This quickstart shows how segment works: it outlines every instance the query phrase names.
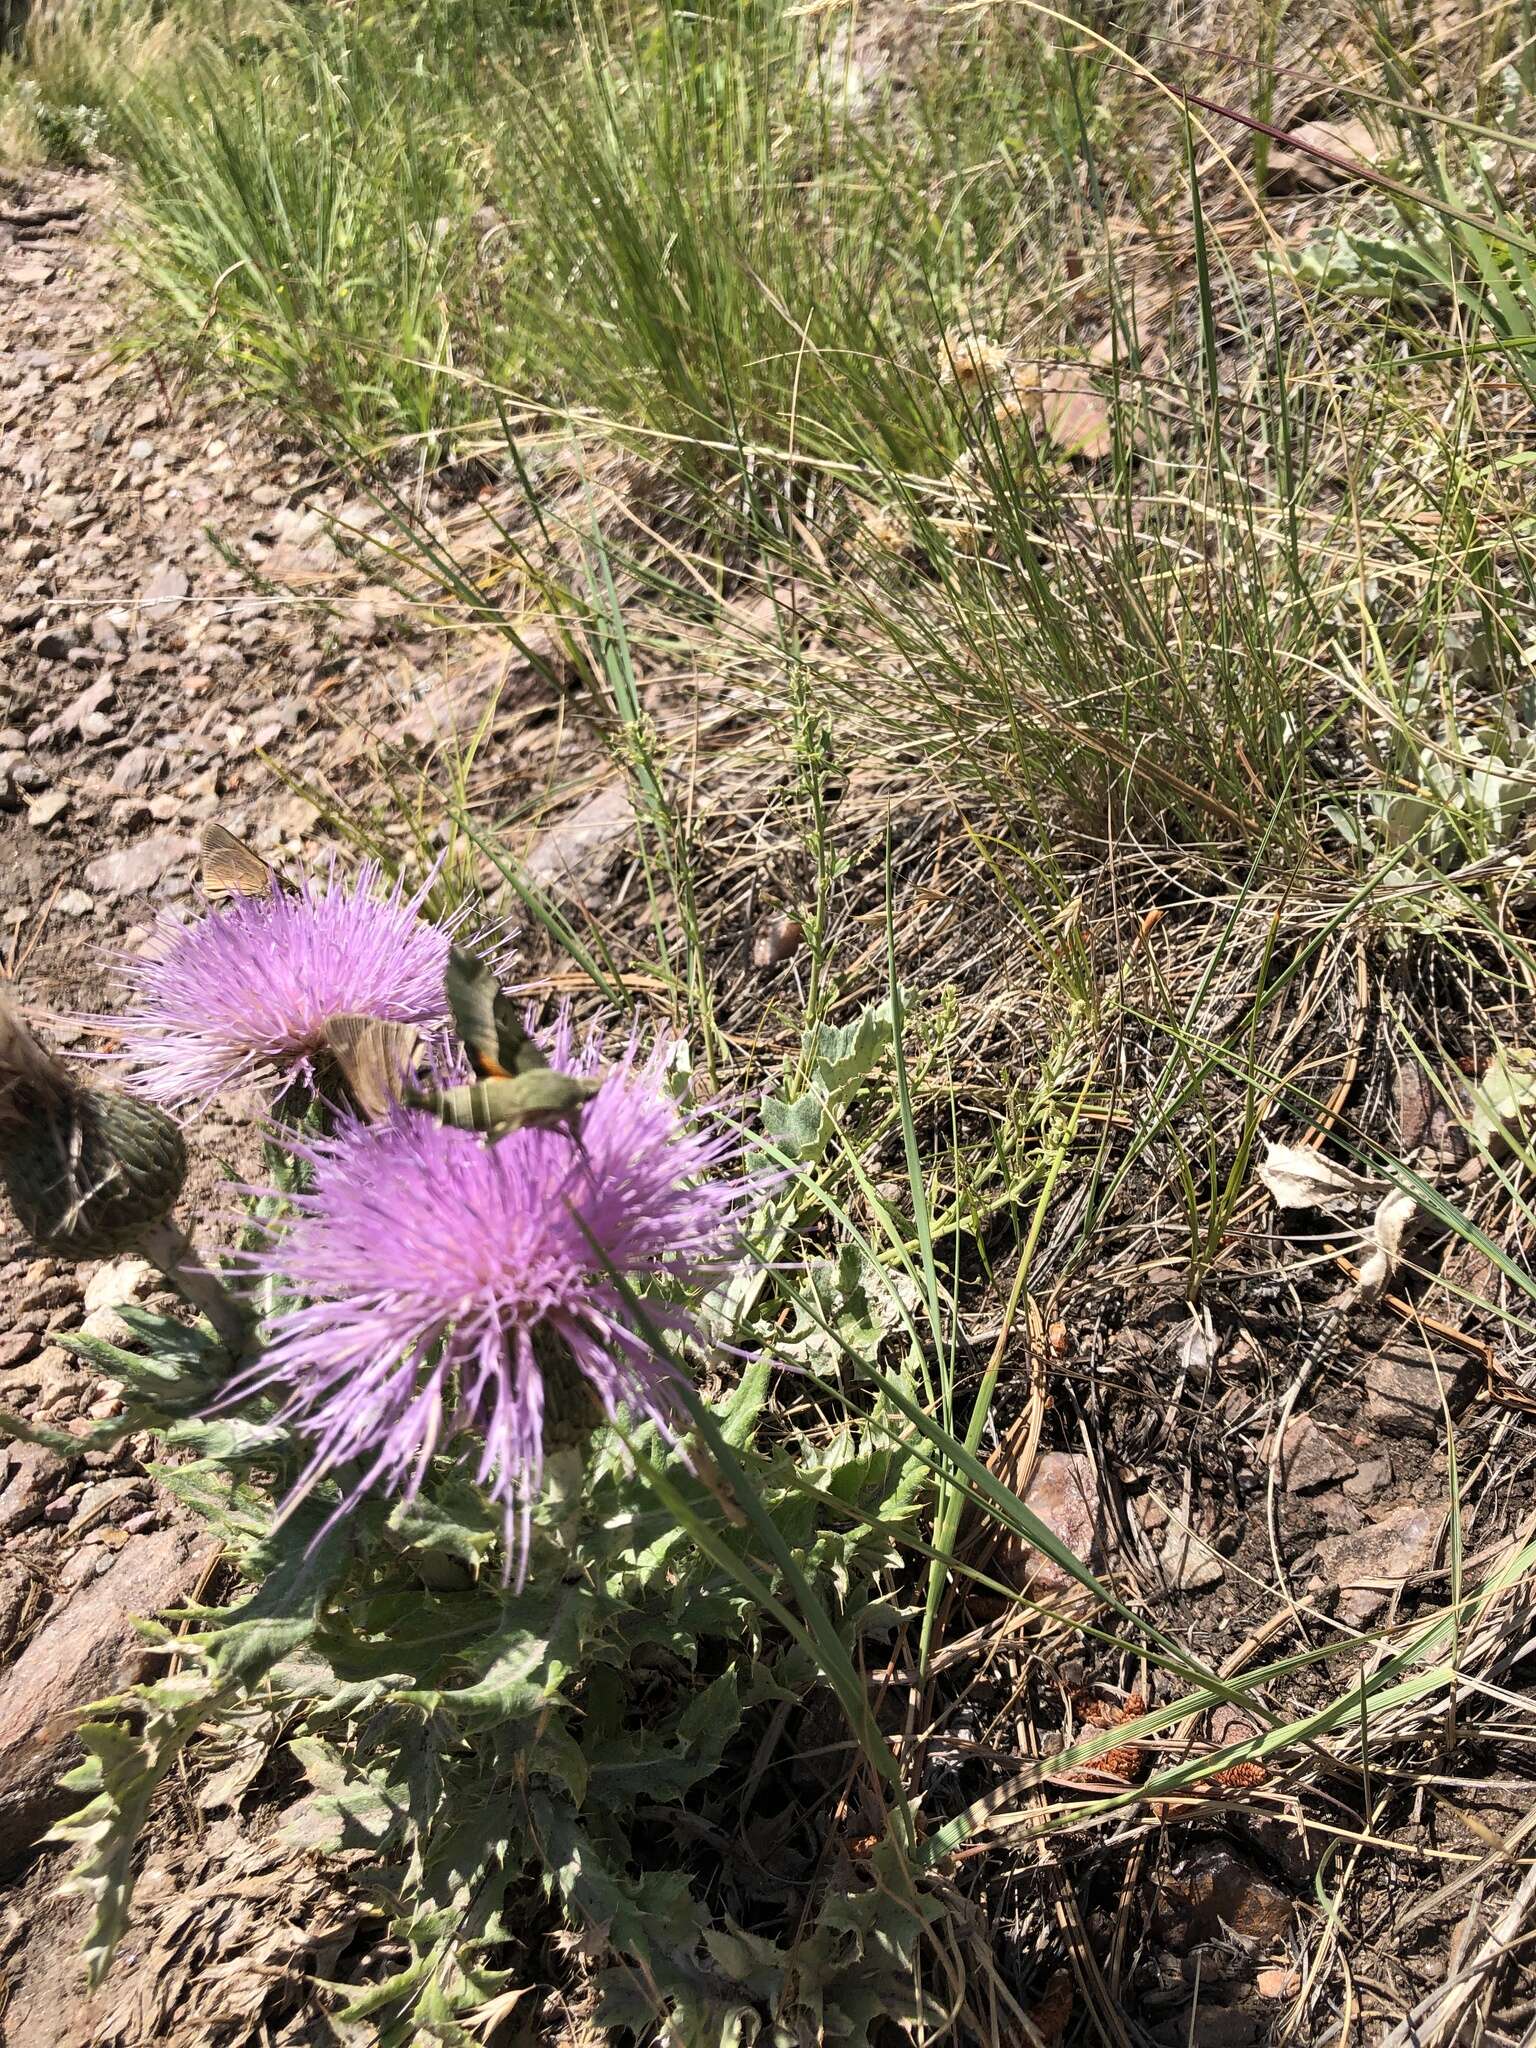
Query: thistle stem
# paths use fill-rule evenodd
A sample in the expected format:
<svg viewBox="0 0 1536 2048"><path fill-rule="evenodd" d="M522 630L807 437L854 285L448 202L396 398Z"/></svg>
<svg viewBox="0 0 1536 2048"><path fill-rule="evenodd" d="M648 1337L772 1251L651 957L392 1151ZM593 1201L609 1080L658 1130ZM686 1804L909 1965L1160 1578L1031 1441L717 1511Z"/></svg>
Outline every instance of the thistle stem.
<svg viewBox="0 0 1536 2048"><path fill-rule="evenodd" d="M229 1289L213 1270L202 1260L187 1235L168 1218L152 1226L139 1241L141 1250L192 1306L205 1317L236 1363L251 1353L255 1344L255 1318L247 1304Z"/></svg>

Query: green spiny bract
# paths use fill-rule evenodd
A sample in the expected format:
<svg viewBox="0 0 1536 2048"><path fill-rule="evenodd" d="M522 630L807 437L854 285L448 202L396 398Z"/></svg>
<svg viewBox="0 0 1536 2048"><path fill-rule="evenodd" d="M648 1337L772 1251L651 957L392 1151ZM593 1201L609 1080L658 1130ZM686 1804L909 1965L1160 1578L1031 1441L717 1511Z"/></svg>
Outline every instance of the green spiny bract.
<svg viewBox="0 0 1536 2048"><path fill-rule="evenodd" d="M0 1176L25 1232L42 1248L63 1259L101 1258L131 1248L174 1207L187 1171L187 1152L178 1126L162 1109L120 1092L80 1089L64 1105L53 1105L0 1134Z"/></svg>
<svg viewBox="0 0 1536 2048"><path fill-rule="evenodd" d="M40 1044L11 1007L0 1002L0 1179L25 1230L41 1247L63 1258L100 1258L132 1247L173 1208L186 1174L187 1156L180 1130L168 1114L146 1102L119 1092L82 1087Z"/></svg>

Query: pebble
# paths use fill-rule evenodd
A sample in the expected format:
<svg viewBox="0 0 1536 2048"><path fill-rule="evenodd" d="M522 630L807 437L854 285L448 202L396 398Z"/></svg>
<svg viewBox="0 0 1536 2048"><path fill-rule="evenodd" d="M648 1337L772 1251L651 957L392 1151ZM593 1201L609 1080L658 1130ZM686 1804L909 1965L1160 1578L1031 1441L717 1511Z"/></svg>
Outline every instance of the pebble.
<svg viewBox="0 0 1536 2048"><path fill-rule="evenodd" d="M84 878L92 888L110 897L148 891L174 868L190 858L195 849L193 841L179 835L164 833L153 835L128 847L102 855L87 866Z"/></svg>
<svg viewBox="0 0 1536 2048"><path fill-rule="evenodd" d="M95 907L95 898L76 887L62 892L55 900L53 907L65 917L78 918L91 914Z"/></svg>
<svg viewBox="0 0 1536 2048"><path fill-rule="evenodd" d="M61 817L70 806L71 798L68 792L55 790L32 800L27 806L27 817L29 825L35 829L45 827Z"/></svg>
<svg viewBox="0 0 1536 2048"><path fill-rule="evenodd" d="M63 1495L49 1502L42 1510L42 1518L47 1522L53 1524L62 1524L72 1520L77 1510L77 1499L69 1495Z"/></svg>

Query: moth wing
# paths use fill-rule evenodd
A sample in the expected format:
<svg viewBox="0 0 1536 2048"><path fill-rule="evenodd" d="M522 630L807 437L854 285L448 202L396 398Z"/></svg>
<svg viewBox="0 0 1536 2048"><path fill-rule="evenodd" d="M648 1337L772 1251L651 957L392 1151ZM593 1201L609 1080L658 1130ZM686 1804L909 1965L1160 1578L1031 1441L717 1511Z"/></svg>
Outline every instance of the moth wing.
<svg viewBox="0 0 1536 2048"><path fill-rule="evenodd" d="M28 1100L45 1108L61 1108L73 1098L75 1088L66 1070L38 1041L12 1003L0 995L0 1117L24 1113L23 1102Z"/></svg>
<svg viewBox="0 0 1536 2048"><path fill-rule="evenodd" d="M547 1066L544 1056L525 1030L514 1003L504 994L489 966L465 949L452 947L446 977L446 995L455 1026L477 1077L482 1080L502 1080Z"/></svg>

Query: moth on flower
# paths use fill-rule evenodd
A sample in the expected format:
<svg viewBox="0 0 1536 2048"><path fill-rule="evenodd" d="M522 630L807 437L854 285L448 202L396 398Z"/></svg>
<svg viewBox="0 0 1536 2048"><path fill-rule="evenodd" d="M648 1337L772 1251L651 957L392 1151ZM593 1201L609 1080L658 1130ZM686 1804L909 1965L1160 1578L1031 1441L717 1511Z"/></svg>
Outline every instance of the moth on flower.
<svg viewBox="0 0 1536 2048"><path fill-rule="evenodd" d="M739 1171L739 1138L719 1114L688 1111L667 1087L667 1045L642 1058L634 1041L604 1070L592 1037L579 1044L567 1016L553 1030L548 1069L586 1084L578 1147L564 1130L523 1123L492 1139L403 1104L375 1123L344 1122L332 1136L291 1147L311 1169L285 1228L246 1260L255 1272L280 1276L286 1305L266 1327L264 1352L229 1389L230 1402L268 1393L312 1447L297 1495L346 1470L340 1516L372 1488L411 1498L436 1453L468 1438L477 1446L462 1454L505 1515L509 1569L522 1579L547 1450L581 1436L622 1407L675 1440L680 1367L636 1328L616 1275L645 1300L648 1322L677 1340L694 1328L676 1290L707 1277L732 1255L755 1184Z"/></svg>

